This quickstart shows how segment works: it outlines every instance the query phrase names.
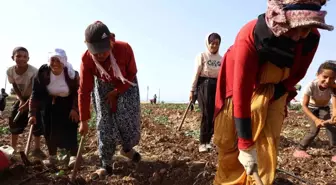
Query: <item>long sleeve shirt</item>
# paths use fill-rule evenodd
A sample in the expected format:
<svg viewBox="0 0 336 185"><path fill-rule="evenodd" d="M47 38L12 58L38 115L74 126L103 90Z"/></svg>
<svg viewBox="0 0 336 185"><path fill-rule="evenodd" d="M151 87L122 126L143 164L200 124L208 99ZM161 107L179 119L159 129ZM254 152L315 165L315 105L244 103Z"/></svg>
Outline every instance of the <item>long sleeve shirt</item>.
<svg viewBox="0 0 336 185"><path fill-rule="evenodd" d="M195 91L197 87L197 83L199 78L200 77L217 78L218 74L221 64L221 58L222 58L218 53L216 54L212 54L208 51L198 54L195 60L195 70L193 78L191 91Z"/></svg>
<svg viewBox="0 0 336 185"><path fill-rule="evenodd" d="M34 116L36 116L37 111L44 107L41 106L46 99L49 95L52 95L48 89L47 87L51 84L52 78L51 80L51 75L52 75L50 67L46 64L40 67L37 74L34 79L33 86L32 95L31 93L29 104L29 117ZM70 78L67 71L67 68L64 68L64 81L65 83L68 87L68 96L72 96L73 98L72 109L78 112L78 94L77 94L79 83L79 75L77 71L76 72L74 80Z"/></svg>
<svg viewBox="0 0 336 185"><path fill-rule="evenodd" d="M238 148L243 149L253 145L251 130L251 100L253 91L258 85L258 74L261 68L259 64L259 58L254 43L254 37L253 33L257 20L253 20L248 23L241 29L236 38L233 46L231 46L223 57L220 71L218 77L216 97L215 108L215 116L217 116L222 109L226 98L232 97L233 105L233 110L235 123L240 122L241 127L236 126L238 138ZM303 43L298 43L297 45L295 59L289 77L282 82L287 91L295 91L295 86L306 74L308 68L312 61L318 46L318 40L317 43L312 43L312 48L309 52L302 53ZM312 31L319 39L320 35L316 28L312 30ZM243 138L242 135L249 135L249 137ZM244 132L250 132L247 134L239 134Z"/></svg>
<svg viewBox="0 0 336 185"><path fill-rule="evenodd" d="M80 117L80 121L86 121L90 119L90 113L91 93L93 89L94 81L94 76L105 81L109 81L106 78L101 76L94 62L90 53L87 50L82 57L82 61L80 67L80 83L78 93L79 113ZM130 45L126 42L116 41L113 47L112 52L114 56L122 74L127 80L133 82L135 78L137 73L137 69L133 51ZM115 84L115 89L121 94L130 88L130 84L126 83L125 84L114 76L109 59L104 62L100 62L103 68L108 72L112 79L108 82Z"/></svg>

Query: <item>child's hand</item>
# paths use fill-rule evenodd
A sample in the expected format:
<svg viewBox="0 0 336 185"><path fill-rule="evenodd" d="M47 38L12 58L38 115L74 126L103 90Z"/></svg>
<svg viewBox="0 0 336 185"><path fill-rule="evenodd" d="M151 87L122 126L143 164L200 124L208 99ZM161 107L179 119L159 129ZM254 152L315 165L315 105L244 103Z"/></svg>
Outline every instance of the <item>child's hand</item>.
<svg viewBox="0 0 336 185"><path fill-rule="evenodd" d="M28 101L25 102L21 101L20 100L20 105L18 111L22 112L28 109Z"/></svg>
<svg viewBox="0 0 336 185"><path fill-rule="evenodd" d="M36 117L33 116L29 118L28 122L31 126L32 125L36 124Z"/></svg>
<svg viewBox="0 0 336 185"><path fill-rule="evenodd" d="M336 124L336 115L333 114L331 120L331 124Z"/></svg>
<svg viewBox="0 0 336 185"><path fill-rule="evenodd" d="M319 127L324 126L324 122L326 121L320 119L316 119L315 122L316 127Z"/></svg>

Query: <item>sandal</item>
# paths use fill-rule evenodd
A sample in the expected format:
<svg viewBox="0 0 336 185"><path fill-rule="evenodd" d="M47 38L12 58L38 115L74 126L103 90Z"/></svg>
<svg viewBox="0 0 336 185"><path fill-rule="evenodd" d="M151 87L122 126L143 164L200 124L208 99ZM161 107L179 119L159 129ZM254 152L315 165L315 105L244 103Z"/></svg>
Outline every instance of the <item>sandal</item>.
<svg viewBox="0 0 336 185"><path fill-rule="evenodd" d="M299 158L310 158L313 157L306 152L307 151L302 150L296 150L293 154L294 157Z"/></svg>
<svg viewBox="0 0 336 185"><path fill-rule="evenodd" d="M124 152L124 150L122 150L121 149L120 154L130 159L134 162L138 163L141 159L141 155L136 151L133 149L132 149L128 152Z"/></svg>
<svg viewBox="0 0 336 185"><path fill-rule="evenodd" d="M97 170L93 173L91 175L91 180L95 180L99 179L101 180L105 178L107 174L108 175L111 175L112 173L112 167L110 166L105 166L107 167L102 167Z"/></svg>

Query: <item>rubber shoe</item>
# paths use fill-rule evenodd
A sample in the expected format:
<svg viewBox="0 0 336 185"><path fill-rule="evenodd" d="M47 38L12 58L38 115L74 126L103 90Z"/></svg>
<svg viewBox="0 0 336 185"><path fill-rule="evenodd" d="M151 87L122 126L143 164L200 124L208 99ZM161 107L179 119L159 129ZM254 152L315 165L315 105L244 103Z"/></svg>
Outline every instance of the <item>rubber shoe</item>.
<svg viewBox="0 0 336 185"><path fill-rule="evenodd" d="M201 144L200 146L199 144L199 152L202 153L209 151L208 150L205 144Z"/></svg>

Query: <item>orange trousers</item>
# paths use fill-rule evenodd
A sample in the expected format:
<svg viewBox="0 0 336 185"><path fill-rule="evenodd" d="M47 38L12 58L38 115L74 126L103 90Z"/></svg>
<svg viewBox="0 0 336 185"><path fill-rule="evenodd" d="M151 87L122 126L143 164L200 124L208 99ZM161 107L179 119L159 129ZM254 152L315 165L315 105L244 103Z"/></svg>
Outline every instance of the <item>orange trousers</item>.
<svg viewBox="0 0 336 185"><path fill-rule="evenodd" d="M261 85L255 90L252 96L251 107L252 131L253 138L257 150L258 170L260 177L265 185L271 185L274 181L277 162L278 149L282 125L285 117L285 110L287 94L286 94L277 100L270 103L270 101L274 93L274 84L288 78L289 72L289 68L281 69L270 63L266 63L260 77L260 81ZM216 185L250 185L255 184L253 177L246 174L244 169L238 160L239 151L237 147L237 139L236 130L233 118L233 109L232 98L227 98L224 107L215 120L214 135L214 143L218 149L218 165L214 183Z"/></svg>

